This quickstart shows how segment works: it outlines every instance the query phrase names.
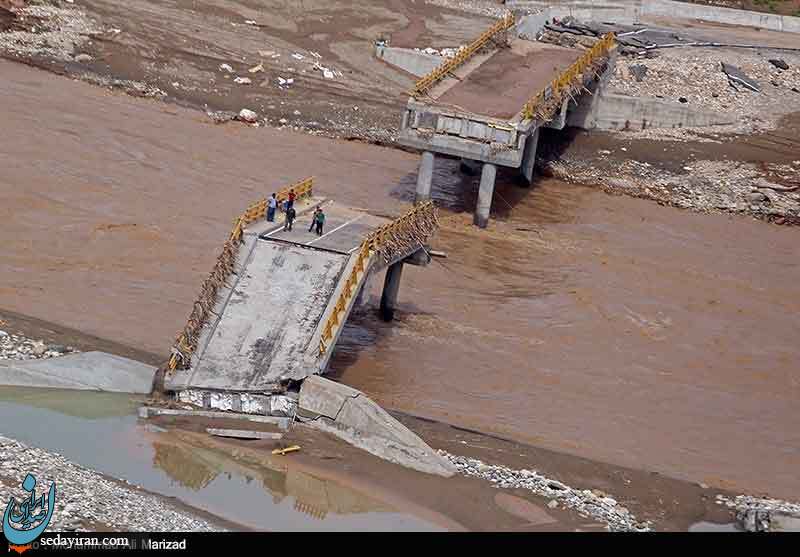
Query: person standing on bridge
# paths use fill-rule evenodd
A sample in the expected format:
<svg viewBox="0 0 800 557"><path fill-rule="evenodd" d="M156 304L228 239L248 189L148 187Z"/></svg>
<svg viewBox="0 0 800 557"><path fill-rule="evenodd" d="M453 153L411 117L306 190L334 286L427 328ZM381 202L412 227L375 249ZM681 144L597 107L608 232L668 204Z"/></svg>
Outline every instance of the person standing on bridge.
<svg viewBox="0 0 800 557"><path fill-rule="evenodd" d="M318 236L323 236L323 228L326 217L322 208L319 208L317 213L315 217L316 228L316 232Z"/></svg>
<svg viewBox="0 0 800 557"><path fill-rule="evenodd" d="M319 206L317 206L314 211L312 216L312 220L309 227L308 232L312 232L316 224L317 220L317 216L318 214L321 210Z"/></svg>
<svg viewBox="0 0 800 557"><path fill-rule="evenodd" d="M277 209L277 200L276 195L274 192L268 200L267 205L267 222L274 222L275 213Z"/></svg>
<svg viewBox="0 0 800 557"><path fill-rule="evenodd" d="M294 220L296 215L296 211L292 206L288 206L286 212L284 228L285 231L292 231L292 224Z"/></svg>
<svg viewBox="0 0 800 557"><path fill-rule="evenodd" d="M293 207L296 196L296 195L293 189L292 188L288 194L288 207Z"/></svg>

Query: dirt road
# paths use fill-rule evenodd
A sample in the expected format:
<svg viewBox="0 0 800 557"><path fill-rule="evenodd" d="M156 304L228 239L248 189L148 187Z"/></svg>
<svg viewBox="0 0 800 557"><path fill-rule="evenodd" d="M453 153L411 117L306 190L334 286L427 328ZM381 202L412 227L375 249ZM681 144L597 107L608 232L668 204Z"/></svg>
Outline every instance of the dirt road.
<svg viewBox="0 0 800 557"><path fill-rule="evenodd" d="M482 233L469 225L478 179L461 177L454 162L442 162L437 168L435 197L447 211L437 247L451 253L445 263L405 272L398 322L385 326L369 313L351 323L334 358L334 372L388 407L518 439L547 448L732 489L799 499L798 378L798 245L795 229L776 227L741 217L691 214L640 200L608 196L595 190L545 182L531 193L517 188L504 173L500 174L491 229ZM3 133L0 139L0 234L6 240L0 248L0 306L164 355L237 212L250 201L308 173L316 175L320 190L350 205L397 212L413 195L417 157L392 150L239 125L211 126L202 114L115 94L18 65L0 62Z"/></svg>

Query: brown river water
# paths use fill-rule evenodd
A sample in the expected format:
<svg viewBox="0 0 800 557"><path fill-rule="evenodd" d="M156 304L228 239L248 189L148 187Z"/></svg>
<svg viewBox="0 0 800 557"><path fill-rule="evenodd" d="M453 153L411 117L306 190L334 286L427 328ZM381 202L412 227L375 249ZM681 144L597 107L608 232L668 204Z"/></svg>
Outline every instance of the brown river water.
<svg viewBox="0 0 800 557"><path fill-rule="evenodd" d="M449 254L425 269L405 268L397 321L385 325L369 310L352 318L333 358L331 374L364 391L388 408L503 436L550 449L731 489L800 500L799 366L800 248L796 231L740 217L695 214L546 179L530 191L516 186L508 174L500 173L490 230L480 231L470 225L478 178L461 175L452 160L437 166L435 197L442 209L442 229L433 245ZM0 91L3 132L0 136L0 307L163 356L180 328L237 212L281 185L314 173L320 192L346 204L397 215L412 197L418 157L401 151L238 125L213 126L200 114L161 103L129 98L0 60Z"/></svg>

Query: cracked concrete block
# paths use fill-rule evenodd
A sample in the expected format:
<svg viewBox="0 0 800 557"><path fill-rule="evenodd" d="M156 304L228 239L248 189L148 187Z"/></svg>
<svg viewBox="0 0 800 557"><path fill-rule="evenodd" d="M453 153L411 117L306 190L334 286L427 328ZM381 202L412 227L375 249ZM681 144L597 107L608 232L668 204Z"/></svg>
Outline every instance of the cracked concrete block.
<svg viewBox="0 0 800 557"><path fill-rule="evenodd" d="M446 459L440 455L415 434L391 416L377 404L358 390L317 376L313 376L304 380L300 390L299 407L303 414L312 417L307 424L320 430L333 434L351 444L381 458L422 472L449 477L456 473L455 467Z"/></svg>

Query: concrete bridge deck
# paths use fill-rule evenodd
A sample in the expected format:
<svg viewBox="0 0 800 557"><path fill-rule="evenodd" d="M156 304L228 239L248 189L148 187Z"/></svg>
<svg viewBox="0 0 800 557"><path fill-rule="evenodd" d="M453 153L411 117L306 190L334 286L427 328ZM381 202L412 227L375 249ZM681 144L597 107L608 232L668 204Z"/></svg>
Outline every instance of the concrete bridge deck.
<svg viewBox="0 0 800 557"><path fill-rule="evenodd" d="M298 214L292 230L284 230L285 216L279 212L273 224L260 217L249 221L236 240L239 248L224 285L213 297L213 308L199 326L196 347L189 352L188 365L175 367L164 383L166 390L178 393L179 398L205 406L269 414L270 397L284 392L289 384L323 372L345 322L370 274L388 267L387 277L393 277L390 305L395 303L403 260L418 264L418 257L408 258L418 253L427 234L406 234L405 239L396 235L409 231L420 211L414 210L396 221L339 205L333 201L307 196L295 203ZM322 236L309 229L314 207L321 207L327 216Z"/></svg>
<svg viewBox="0 0 800 557"><path fill-rule="evenodd" d="M458 80L452 79L443 81L440 86L432 90L430 104L453 108L471 113L510 121L518 116L526 102L537 92L543 89L581 55L583 51L516 38L512 40L510 47L497 50L475 67L470 67L468 72Z"/></svg>

